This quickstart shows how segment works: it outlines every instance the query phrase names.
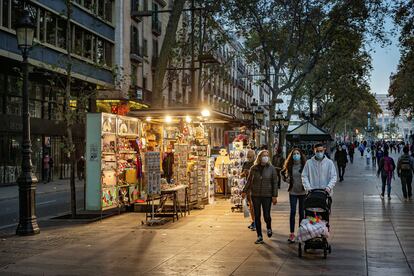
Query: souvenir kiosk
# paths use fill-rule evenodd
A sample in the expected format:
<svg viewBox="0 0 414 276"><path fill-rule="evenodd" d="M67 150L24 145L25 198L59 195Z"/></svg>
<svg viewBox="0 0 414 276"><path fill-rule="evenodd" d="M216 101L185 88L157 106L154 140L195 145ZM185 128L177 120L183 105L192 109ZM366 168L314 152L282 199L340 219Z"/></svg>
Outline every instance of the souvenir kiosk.
<svg viewBox="0 0 414 276"><path fill-rule="evenodd" d="M139 143L140 123L138 119L127 117L103 113L90 113L87 116L86 175L86 211L102 211L108 209L124 206L129 206L139 199L142 195L142 183L140 179L142 175Z"/></svg>
<svg viewBox="0 0 414 276"><path fill-rule="evenodd" d="M143 110L131 112L129 115L138 118L143 122L142 135L144 143L147 143L146 147L154 147L161 152L161 169L162 177L161 190L173 189L178 186L183 185L187 187L186 192L190 208L201 207L209 203L209 199L211 195L210 189L211 175L211 167L208 120L209 115L198 110L184 109L174 110ZM181 206L186 200L186 195L179 192L178 197Z"/></svg>

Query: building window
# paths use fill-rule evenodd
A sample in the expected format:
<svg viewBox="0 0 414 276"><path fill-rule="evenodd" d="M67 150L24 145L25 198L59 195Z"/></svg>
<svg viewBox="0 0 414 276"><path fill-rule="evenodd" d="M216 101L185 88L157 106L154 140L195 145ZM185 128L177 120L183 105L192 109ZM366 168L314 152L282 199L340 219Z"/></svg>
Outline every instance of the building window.
<svg viewBox="0 0 414 276"><path fill-rule="evenodd" d="M88 59L93 60L93 46L94 42L93 35L89 33L85 33L84 36L84 57Z"/></svg>
<svg viewBox="0 0 414 276"><path fill-rule="evenodd" d="M104 64L107 66L111 67L112 66L113 54L113 45L110 43L105 41L104 45L105 49L105 56L104 60L105 60Z"/></svg>
<svg viewBox="0 0 414 276"><path fill-rule="evenodd" d="M104 64L104 43L102 39L98 38L97 37L96 44L96 63L100 64Z"/></svg>
<svg viewBox="0 0 414 276"><path fill-rule="evenodd" d="M148 57L148 41L149 40L145 39L143 41L143 55L146 57Z"/></svg>
<svg viewBox="0 0 414 276"><path fill-rule="evenodd" d="M147 77L143 77L143 89L147 89Z"/></svg>
<svg viewBox="0 0 414 276"><path fill-rule="evenodd" d="M153 57L156 57L157 59L159 51L158 50L158 42L155 38L153 41L153 54L152 52Z"/></svg>
<svg viewBox="0 0 414 276"><path fill-rule="evenodd" d="M46 12L45 18L46 24L46 42L50 44L55 46L56 44L56 17L52 14L50 12Z"/></svg>
<svg viewBox="0 0 414 276"><path fill-rule="evenodd" d="M3 10L1 12L2 16L2 26L6 28L10 28L10 0L3 0L2 3L1 9Z"/></svg>
<svg viewBox="0 0 414 276"><path fill-rule="evenodd" d="M60 19L58 19L57 22L57 43L57 47L59 47L65 49L66 49L66 37L67 35L66 30L67 24L66 20Z"/></svg>
<svg viewBox="0 0 414 276"><path fill-rule="evenodd" d="M139 0L131 0L131 11L139 11Z"/></svg>
<svg viewBox="0 0 414 276"><path fill-rule="evenodd" d="M131 26L131 53L138 55L140 55L139 46L139 33L138 29L134 26Z"/></svg>
<svg viewBox="0 0 414 276"><path fill-rule="evenodd" d="M137 87L137 66L135 64L131 64L131 86L135 87L136 85Z"/></svg>
<svg viewBox="0 0 414 276"><path fill-rule="evenodd" d="M82 52L83 30L76 26L73 26L73 44L74 42L73 49L74 53L80 56L82 56Z"/></svg>

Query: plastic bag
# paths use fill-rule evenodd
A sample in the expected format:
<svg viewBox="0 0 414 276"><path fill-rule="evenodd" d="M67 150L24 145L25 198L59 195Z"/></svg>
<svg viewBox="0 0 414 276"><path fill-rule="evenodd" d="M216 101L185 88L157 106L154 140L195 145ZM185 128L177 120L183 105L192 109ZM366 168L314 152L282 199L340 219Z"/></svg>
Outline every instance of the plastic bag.
<svg viewBox="0 0 414 276"><path fill-rule="evenodd" d="M247 200L245 197L243 200L243 209L244 217L247 218L250 216L250 212L249 208L247 204Z"/></svg>

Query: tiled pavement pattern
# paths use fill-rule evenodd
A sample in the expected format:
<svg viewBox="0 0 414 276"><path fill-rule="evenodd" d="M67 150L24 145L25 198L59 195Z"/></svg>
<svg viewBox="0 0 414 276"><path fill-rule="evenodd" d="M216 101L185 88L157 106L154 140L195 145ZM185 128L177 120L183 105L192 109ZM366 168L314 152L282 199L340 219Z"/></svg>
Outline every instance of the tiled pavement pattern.
<svg viewBox="0 0 414 276"><path fill-rule="evenodd" d="M332 253L325 261L320 251L307 254L300 260L297 256L297 245L287 245L289 207L286 186L282 187L279 203L272 211L274 236L263 245L254 245L255 233L247 229L248 222L241 213L231 213L229 203L221 201L201 211L195 211L189 216L176 222L157 227L141 226L142 214L130 213L89 224L76 224L57 222L43 222L41 235L30 237L15 237L6 233L0 234L0 275L348 275L412 275L414 263L414 225L413 220L414 202L401 202L401 191L399 179L395 181L391 201L380 199L379 194L380 183L371 167L367 168L358 156L354 164L348 166L344 182L338 183L335 189L333 208L331 219L331 235Z"/></svg>

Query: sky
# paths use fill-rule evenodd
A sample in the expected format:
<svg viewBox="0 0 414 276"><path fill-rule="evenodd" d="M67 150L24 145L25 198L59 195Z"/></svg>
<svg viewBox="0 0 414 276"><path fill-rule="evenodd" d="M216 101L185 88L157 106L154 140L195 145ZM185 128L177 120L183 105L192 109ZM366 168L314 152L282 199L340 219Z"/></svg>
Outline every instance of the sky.
<svg viewBox="0 0 414 276"><path fill-rule="evenodd" d="M389 80L391 73L396 72L397 67L399 60L400 54L398 44L398 35L388 35L389 39L391 40L392 44L383 48L378 44L373 44L372 46L375 52L371 54L372 58L372 62L373 70L371 73L371 80L370 84L372 93L381 94L388 94ZM393 23L391 19L387 20L386 27L387 31L391 32L393 27Z"/></svg>

